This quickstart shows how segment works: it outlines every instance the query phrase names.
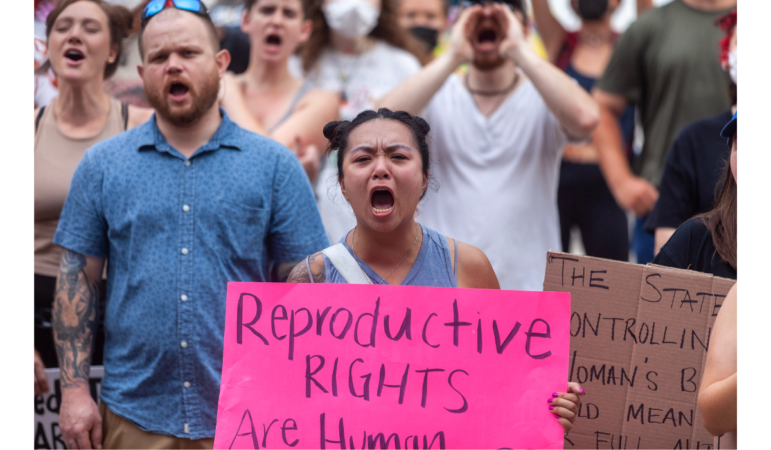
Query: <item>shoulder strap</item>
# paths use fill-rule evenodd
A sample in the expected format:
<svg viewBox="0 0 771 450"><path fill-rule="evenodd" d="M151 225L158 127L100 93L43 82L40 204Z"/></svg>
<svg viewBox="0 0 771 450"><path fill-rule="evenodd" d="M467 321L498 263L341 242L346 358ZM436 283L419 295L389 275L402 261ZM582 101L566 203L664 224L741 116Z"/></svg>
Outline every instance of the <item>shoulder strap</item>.
<svg viewBox="0 0 771 450"><path fill-rule="evenodd" d="M129 115L129 107L128 103L122 101L121 106L121 114L123 121L123 127L124 131L127 130Z"/></svg>
<svg viewBox="0 0 771 450"><path fill-rule="evenodd" d="M309 262L310 254L306 259L305 261L306 269L308 273L310 281L310 283L314 283L315 282L314 279L313 274L310 267Z"/></svg>
<svg viewBox="0 0 771 450"><path fill-rule="evenodd" d="M305 82L300 89L293 99L285 113L268 131L269 133L272 132L276 129L288 119L293 113L300 100L304 97L308 90L310 90L311 86L308 82Z"/></svg>
<svg viewBox="0 0 771 450"><path fill-rule="evenodd" d="M562 46L555 62L555 66L564 71L565 71L570 63L574 51L578 43L579 33L577 32L571 32L566 35Z"/></svg>
<svg viewBox="0 0 771 450"><path fill-rule="evenodd" d="M46 106L42 106L39 110L39 111L35 119L35 131L37 134L38 127L39 129L39 124L43 116Z"/></svg>
<svg viewBox="0 0 771 450"><path fill-rule="evenodd" d="M329 258L329 259L341 275L349 284L373 284L371 279L363 273L360 267L353 257L341 242L322 250L322 253Z"/></svg>
<svg viewBox="0 0 771 450"><path fill-rule="evenodd" d="M458 241L455 239L453 239L454 245L454 274L457 281L458 269Z"/></svg>

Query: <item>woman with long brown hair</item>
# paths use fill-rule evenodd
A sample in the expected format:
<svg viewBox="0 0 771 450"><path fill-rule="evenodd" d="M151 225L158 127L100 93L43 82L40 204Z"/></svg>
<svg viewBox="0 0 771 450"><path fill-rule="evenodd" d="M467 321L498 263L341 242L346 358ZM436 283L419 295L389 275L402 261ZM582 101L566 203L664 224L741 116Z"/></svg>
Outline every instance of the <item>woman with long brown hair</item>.
<svg viewBox="0 0 771 450"><path fill-rule="evenodd" d="M36 393L40 394L48 390L43 367L57 367L57 359L51 328L51 310L59 268L60 248L52 241L75 168L88 148L99 142L149 120L152 111L122 104L108 96L103 87L104 80L115 74L122 52L122 43L131 25L132 16L126 8L110 4L102 0L63 0L51 11L46 20L46 33L48 61L38 69L45 74L50 68L55 72L59 97L35 112L35 153L35 363ZM101 330L97 333L93 364L101 364L103 339Z"/></svg>
<svg viewBox="0 0 771 450"><path fill-rule="evenodd" d="M716 276L733 279L737 279L737 143L736 132L738 120L736 113L720 134L727 139L731 151L721 183L722 187L717 197L714 208L709 212L699 215L680 226L654 259L652 263L661 265L686 269L712 274Z"/></svg>
<svg viewBox="0 0 771 450"><path fill-rule="evenodd" d="M397 12L398 0L321 0L321 7L313 18L313 33L301 50L302 69L308 82L317 87L337 93L340 98L340 117L344 120L351 120L364 110L372 109L376 103L400 83L421 69L421 64L415 55L420 53L419 43L400 27ZM335 242L355 225L355 218L350 208L344 200L335 179L334 172L336 153L332 153L320 174L316 188L319 210L330 241Z"/></svg>

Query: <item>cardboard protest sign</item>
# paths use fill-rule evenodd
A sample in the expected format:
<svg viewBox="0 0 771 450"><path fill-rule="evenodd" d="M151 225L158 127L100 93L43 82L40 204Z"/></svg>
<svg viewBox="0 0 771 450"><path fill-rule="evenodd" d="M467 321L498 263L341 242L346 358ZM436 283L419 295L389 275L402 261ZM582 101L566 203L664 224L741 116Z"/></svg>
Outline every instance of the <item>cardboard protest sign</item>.
<svg viewBox="0 0 771 450"><path fill-rule="evenodd" d="M565 441L565 448L632 449L643 448L715 449L719 444L704 428L696 402L713 324L723 300L735 282L702 273L650 265L646 266L553 252L548 252L544 291L570 292L572 297L571 336L569 380L581 383L587 393L573 430Z"/></svg>
<svg viewBox="0 0 771 450"><path fill-rule="evenodd" d="M35 396L35 449L66 449L59 425L59 410L61 405L62 395L60 379L60 371L57 367L45 370L50 390L43 397ZM91 395L97 402L104 370L103 366L94 366L90 369L89 380Z"/></svg>
<svg viewBox="0 0 771 450"><path fill-rule="evenodd" d="M569 294L397 286L319 284L229 283L228 288L222 379L214 448L525 448L562 448L564 432L545 402L555 391L566 391L569 338L570 299Z"/></svg>

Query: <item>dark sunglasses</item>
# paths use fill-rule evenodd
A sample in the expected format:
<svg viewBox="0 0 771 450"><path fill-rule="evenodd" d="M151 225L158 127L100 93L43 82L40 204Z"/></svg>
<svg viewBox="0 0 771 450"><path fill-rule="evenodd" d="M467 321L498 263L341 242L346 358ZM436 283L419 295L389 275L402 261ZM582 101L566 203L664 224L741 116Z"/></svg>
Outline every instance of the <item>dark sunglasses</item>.
<svg viewBox="0 0 771 450"><path fill-rule="evenodd" d="M484 6L488 4L504 4L508 6L513 9L514 7L514 3L519 4L521 3L519 1L515 1L509 0L510 1L502 0L464 0L460 2L462 7L470 7L476 5L480 5Z"/></svg>
<svg viewBox="0 0 771 450"><path fill-rule="evenodd" d="M143 9L141 17L141 27L144 28L149 20L167 7L173 7L177 9L188 11L203 17L209 17L206 7L200 0L151 0Z"/></svg>

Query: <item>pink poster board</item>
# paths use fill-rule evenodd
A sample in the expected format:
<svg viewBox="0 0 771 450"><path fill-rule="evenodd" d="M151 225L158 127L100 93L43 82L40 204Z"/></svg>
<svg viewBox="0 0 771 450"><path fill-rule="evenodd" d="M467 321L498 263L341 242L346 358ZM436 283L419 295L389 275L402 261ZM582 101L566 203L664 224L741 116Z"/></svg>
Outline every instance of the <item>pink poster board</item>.
<svg viewBox="0 0 771 450"><path fill-rule="evenodd" d="M569 344L570 297L568 293L507 291L370 285L247 283L229 283L228 288L222 379L214 448L563 448L563 429L548 409L547 401L555 391L566 391Z"/></svg>

